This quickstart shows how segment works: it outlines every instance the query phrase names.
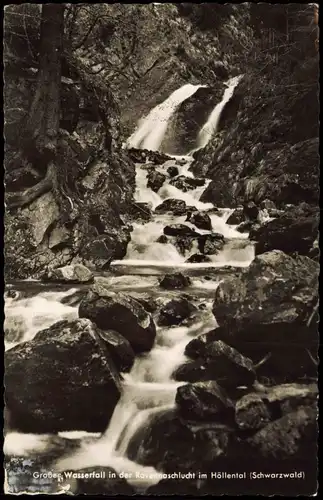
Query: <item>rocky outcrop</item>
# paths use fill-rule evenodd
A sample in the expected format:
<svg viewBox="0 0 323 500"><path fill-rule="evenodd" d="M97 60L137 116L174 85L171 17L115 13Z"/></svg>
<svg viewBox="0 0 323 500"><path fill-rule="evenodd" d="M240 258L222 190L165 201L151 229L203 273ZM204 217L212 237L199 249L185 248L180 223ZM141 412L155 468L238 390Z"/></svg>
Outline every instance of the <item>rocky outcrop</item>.
<svg viewBox="0 0 323 500"><path fill-rule="evenodd" d="M319 214L318 209L305 204L301 204L280 217L270 221L263 225L250 231L249 238L256 242L255 249L257 255L271 250L280 250L286 253L297 253L301 255L308 255L318 234L319 222Z"/></svg>
<svg viewBox="0 0 323 500"><path fill-rule="evenodd" d="M214 313L220 326L224 326L241 329L245 326L267 324L275 325L281 322L286 323L298 323L310 310L311 305L317 293L318 268L316 263L305 257L299 256L294 259L280 251L273 251L257 256L246 271L238 278L230 278L221 283L215 293ZM261 336L262 341L266 340Z"/></svg>
<svg viewBox="0 0 323 500"><path fill-rule="evenodd" d="M130 296L122 293L116 293L112 292L101 283L95 283L81 303L79 307L79 317L91 319L98 327L104 330L112 329L121 334L124 338L128 340L135 353L149 351L152 347L154 343L156 332L156 328L153 320L151 316L143 307L139 302Z"/></svg>
<svg viewBox="0 0 323 500"><path fill-rule="evenodd" d="M119 374L112 360L109 352L96 327L88 319L80 319L72 322L62 321L39 333L31 340L18 345L5 353L6 372L5 377L5 401L11 415L11 424L14 429L29 433L52 433L71 430L84 430L92 432L103 432L107 426L120 396L121 388ZM108 399L101 396L108 393Z"/></svg>

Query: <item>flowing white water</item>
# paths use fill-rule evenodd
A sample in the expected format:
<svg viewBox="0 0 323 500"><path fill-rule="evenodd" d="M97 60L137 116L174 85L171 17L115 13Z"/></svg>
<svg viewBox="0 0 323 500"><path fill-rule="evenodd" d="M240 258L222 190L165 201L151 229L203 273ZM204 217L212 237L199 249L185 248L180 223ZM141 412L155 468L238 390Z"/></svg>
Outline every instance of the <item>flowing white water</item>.
<svg viewBox="0 0 323 500"><path fill-rule="evenodd" d="M51 292L47 291L32 297L24 298L19 298L19 296L15 298L5 297L5 319L4 323L5 339L5 348L8 349L23 341L31 340L39 330L47 328L56 322L64 319L69 320L77 318L78 307L68 305L61 302L64 298L74 294L78 290L74 289L66 291Z"/></svg>
<svg viewBox="0 0 323 500"><path fill-rule="evenodd" d="M148 149L154 151L159 149L165 135L169 121L176 110L182 102L194 94L203 85L198 85L186 84L174 92L163 102L157 106L149 113L147 117L141 120L137 129L127 141L127 146L137 148Z"/></svg>
<svg viewBox="0 0 323 500"><path fill-rule="evenodd" d="M230 79L226 84L227 88L224 93L222 101L216 105L214 109L210 115L207 121L200 131L198 138L198 148L204 148L217 130L218 125L222 111L227 103L231 98L234 92L235 87L237 86L243 75L239 75Z"/></svg>
<svg viewBox="0 0 323 500"><path fill-rule="evenodd" d="M138 430L144 428L148 431L150 422L153 416L165 410L173 408L177 388L184 383L173 381L172 376L173 371L186 360L184 353L185 346L193 337L211 330L217 326L211 309L213 301L209 300L207 308L201 312L192 326L157 328L157 335L155 344L152 350L147 354L137 358L130 374L125 375L123 394L115 410L105 435L99 440L91 444L85 445L73 455L59 460L56 465L58 470L79 469L90 466L111 466L120 473L125 472L133 475L128 481L134 484L139 483L151 484L159 480L156 469L150 467L146 467L129 460L127 454L129 443ZM146 477L139 479L134 477L139 472Z"/></svg>
<svg viewBox="0 0 323 500"><path fill-rule="evenodd" d="M233 210L224 209L215 213L213 203L200 203L200 197L207 184L184 193L166 181L157 194L147 187L147 171L144 165L137 164L135 200L149 203L153 210L166 199L173 198L184 200L188 206L193 206L202 211L207 211L211 219L212 231L199 230L187 221L185 216L162 215L154 214L149 223L134 223L132 237L125 259L113 262L110 267L123 269L124 275L104 278L112 290L131 290L135 293L141 293L141 289L156 292L158 281L155 275L169 270L202 273L192 278L192 289L209 290L207 298L195 295L196 306L201 300L206 307L202 310L197 309L196 315L188 325L172 327L157 327L157 335L153 349L147 354L138 356L130 374L124 374L123 391L108 428L102 437L89 443L85 440L78 450L72 454L61 458L55 465L58 470L75 469L97 466L111 466L118 472L132 474L129 483L137 484L136 473L140 472L145 477L140 479L140 487L158 482L160 478L153 467L145 467L127 458L127 452L130 444L138 432L149 432L149 424L156 414L174 407L177 388L183 384L173 380L172 375L175 369L187 360L184 354L185 347L192 338L214 329L217 325L212 312L212 291L216 289L221 277L205 281L203 273L228 265L244 267L249 265L254 256L253 245L236 228L226 223ZM67 292L45 292L28 299L6 299L6 330L17 328L21 321L20 335L10 343L9 348L21 341L31 339L37 331L44 328L61 319L73 319L77 317L77 307L62 304L61 300L66 296L75 293L74 289ZM198 251L197 245L185 255L180 254L171 238L166 245L155 241L162 235L165 225L178 223L188 225L201 234L216 232L223 234L227 241L223 249L216 254L210 255L211 263L191 264L184 262L190 255ZM186 85L177 91L161 105L156 107L147 117L128 142L128 147L139 147L156 150L163 140L169 120L181 102L193 94L200 86ZM48 448L46 443L51 441L46 437L38 438L33 435L22 435L11 433L6 436L6 451L10 454L10 447L18 453L22 450L43 453ZM208 123L212 131L216 128L221 111L230 98L238 81L231 79L222 101L201 131L200 138L205 136ZM190 170L192 158L188 156L172 159L155 169L166 174L168 167L176 164L180 176L194 177ZM137 272L149 276L131 276ZM160 290L160 301L165 298ZM175 161L185 158L186 163Z"/></svg>

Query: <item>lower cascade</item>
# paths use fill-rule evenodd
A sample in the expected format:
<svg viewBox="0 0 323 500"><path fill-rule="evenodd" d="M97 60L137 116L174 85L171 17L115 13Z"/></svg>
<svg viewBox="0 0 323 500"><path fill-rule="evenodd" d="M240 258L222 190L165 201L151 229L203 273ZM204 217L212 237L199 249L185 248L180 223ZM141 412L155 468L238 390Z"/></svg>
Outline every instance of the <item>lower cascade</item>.
<svg viewBox="0 0 323 500"><path fill-rule="evenodd" d="M254 257L254 246L247 238L248 234L238 232L235 225L226 224L233 209L218 209L211 203L204 203L199 200L209 181L196 180L190 169L193 158L188 155L180 157L171 157L160 165L156 165L149 171L146 163L137 163L135 201L148 207L152 213L151 220L134 222L131 241L124 259L112 261L110 268L117 274L102 279L115 291L152 292L158 298L158 276L170 272L183 272L191 276L192 289L196 293L194 321L185 325L157 326L157 334L153 348L149 353L138 356L130 372L123 375L122 395L114 411L107 429L101 438L89 444L82 444L78 451L58 460L55 467L58 471L77 470L95 466L111 467L141 489L158 482L163 474L152 466L142 466L140 458L140 448L128 458L132 442L140 432L149 432L149 425L155 417L175 408L175 399L178 388L186 383L174 380L174 371L188 360L184 352L187 345L192 339L215 328L217 324L212 312L212 294L219 284L219 279L208 280L208 271L226 266L247 267ZM9 296L6 301L6 330L28 330L24 336L8 337L7 349L32 338L38 330L49 326L59 319L76 319L77 313L79 287L63 291L42 291L33 297ZM167 126L167 121L179 103L193 93L199 86L186 85L150 113L128 142L129 147L139 146L155 149L160 145ZM223 238L219 249L211 245L205 262L188 262L193 255L200 254L201 242L215 234ZM8 434L5 446L9 454L11 448L28 449L28 436ZM210 225L208 229L199 229L187 220L189 212L205 214ZM176 234L176 227L184 227L191 233L187 248L182 248ZM149 187L149 175L161 174L165 180L160 188ZM184 208L179 215L163 209L163 204L171 202ZM175 227L174 236L166 236L167 242L162 241L166 227ZM161 305L169 297L178 297L175 290L160 296ZM35 437L31 445L33 450L37 449L42 438ZM187 180L189 189L181 189L181 179ZM177 174L170 178L169 171L175 168ZM229 99L226 90L222 108ZM73 432L59 435L73 437ZM40 283L34 282L34 288L41 287Z"/></svg>

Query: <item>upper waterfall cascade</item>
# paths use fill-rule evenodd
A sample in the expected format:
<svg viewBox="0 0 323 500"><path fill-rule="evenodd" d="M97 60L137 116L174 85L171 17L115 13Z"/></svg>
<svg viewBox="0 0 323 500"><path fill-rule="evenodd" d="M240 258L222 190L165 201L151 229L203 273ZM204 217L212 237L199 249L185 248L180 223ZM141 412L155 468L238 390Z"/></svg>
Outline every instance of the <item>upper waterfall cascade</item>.
<svg viewBox="0 0 323 500"><path fill-rule="evenodd" d="M198 137L198 149L205 147L211 138L217 130L221 114L225 106L229 101L233 95L235 89L241 79L243 75L240 75L232 78L226 83L227 87L224 93L223 98L215 107L209 116L209 118L200 131Z"/></svg>
<svg viewBox="0 0 323 500"><path fill-rule="evenodd" d="M157 151L161 145L171 118L181 103L193 95L200 87L207 87L204 85L198 85L186 84L174 92L163 102L151 110L147 117L141 120L137 129L130 137L127 142L127 147L146 149Z"/></svg>

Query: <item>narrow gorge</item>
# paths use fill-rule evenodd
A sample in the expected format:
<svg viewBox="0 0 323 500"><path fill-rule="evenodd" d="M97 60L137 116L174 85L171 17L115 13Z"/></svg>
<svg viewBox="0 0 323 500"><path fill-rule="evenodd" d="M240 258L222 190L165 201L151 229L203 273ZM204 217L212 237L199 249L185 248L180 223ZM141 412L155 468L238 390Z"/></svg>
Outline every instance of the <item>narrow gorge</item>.
<svg viewBox="0 0 323 500"><path fill-rule="evenodd" d="M5 274L4 334L5 354L5 485L7 493L97 495L178 495L315 494L317 486L317 413L319 230L318 61L315 4L153 4L146 5L124 4L57 4L9 6L5 11L5 229L4 240ZM268 474L268 480L254 480L258 474Z"/></svg>

